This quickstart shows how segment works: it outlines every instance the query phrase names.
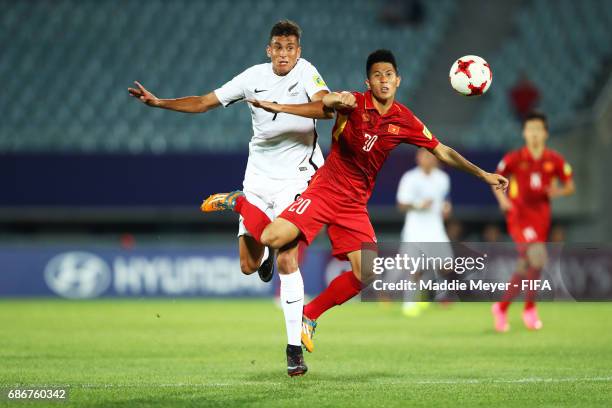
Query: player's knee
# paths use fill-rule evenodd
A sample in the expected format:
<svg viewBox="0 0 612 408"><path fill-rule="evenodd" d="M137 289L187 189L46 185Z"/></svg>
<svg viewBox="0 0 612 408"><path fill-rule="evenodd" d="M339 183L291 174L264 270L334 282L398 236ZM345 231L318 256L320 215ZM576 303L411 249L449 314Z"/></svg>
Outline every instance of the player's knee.
<svg viewBox="0 0 612 408"><path fill-rule="evenodd" d="M353 266L352 271L355 277L360 281L362 281L361 270L361 265L357 265L359 266Z"/></svg>
<svg viewBox="0 0 612 408"><path fill-rule="evenodd" d="M286 253L280 253L277 258L277 265L280 273L292 273L298 269L298 261L294 255Z"/></svg>
<svg viewBox="0 0 612 408"><path fill-rule="evenodd" d="M529 266L531 267L540 269L544 267L548 261L547 251L544 244L538 243L534 244L528 248L527 255Z"/></svg>
<svg viewBox="0 0 612 408"><path fill-rule="evenodd" d="M260 240L263 245L277 249L282 247L280 234L273 228L266 228L263 232Z"/></svg>
<svg viewBox="0 0 612 408"><path fill-rule="evenodd" d="M528 265L528 261L526 257L520 257L518 261L516 267L515 273L521 277L525 277L527 273Z"/></svg>
<svg viewBox="0 0 612 408"><path fill-rule="evenodd" d="M240 258L240 267L243 274L248 275L249 275L258 270L259 264L252 260L252 259L244 257L246 258Z"/></svg>
<svg viewBox="0 0 612 408"><path fill-rule="evenodd" d="M531 257L529 262L531 267L538 269L540 269L544 268L547 262L546 261L546 257L541 255L539 255L532 258Z"/></svg>
<svg viewBox="0 0 612 408"><path fill-rule="evenodd" d="M267 229L265 229L262 233L260 239L260 241L263 245L268 246L272 246L273 238L274 238L272 233Z"/></svg>

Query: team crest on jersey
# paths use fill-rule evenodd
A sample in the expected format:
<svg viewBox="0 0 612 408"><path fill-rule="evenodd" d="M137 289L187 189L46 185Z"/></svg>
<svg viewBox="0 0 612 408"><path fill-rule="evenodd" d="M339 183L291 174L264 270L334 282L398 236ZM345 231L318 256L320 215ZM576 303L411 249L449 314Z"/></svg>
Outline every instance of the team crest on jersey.
<svg viewBox="0 0 612 408"><path fill-rule="evenodd" d="M543 165L543 168L545 172L550 172L554 171L554 163L550 161L545 161Z"/></svg>
<svg viewBox="0 0 612 408"><path fill-rule="evenodd" d="M362 121L364 122L368 122L370 121L370 117L367 113L363 113L362 116Z"/></svg>
<svg viewBox="0 0 612 408"><path fill-rule="evenodd" d="M527 170L529 166L529 164L527 162L523 161L522 160L519 164L519 169L522 170Z"/></svg>
<svg viewBox="0 0 612 408"><path fill-rule="evenodd" d="M423 131L423 135L429 139L430 141L432 138L432 134L426 126L424 124Z"/></svg>
<svg viewBox="0 0 612 408"><path fill-rule="evenodd" d="M398 135L400 131L400 127L392 124L389 124L388 128L388 132L393 134Z"/></svg>
<svg viewBox="0 0 612 408"><path fill-rule="evenodd" d="M296 96L300 93L298 92L300 91L296 90L296 86L297 86L299 82L296 82L288 88L288 91L290 96Z"/></svg>
<svg viewBox="0 0 612 408"><path fill-rule="evenodd" d="M320 87L325 87L326 85L326 84L323 79L322 79L320 75L315 74L313 77L314 84Z"/></svg>

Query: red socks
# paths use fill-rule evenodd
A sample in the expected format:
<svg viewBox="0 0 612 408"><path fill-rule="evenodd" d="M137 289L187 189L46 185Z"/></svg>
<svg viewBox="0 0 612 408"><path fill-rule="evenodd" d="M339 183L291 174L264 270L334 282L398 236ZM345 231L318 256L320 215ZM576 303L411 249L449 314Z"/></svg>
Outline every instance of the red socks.
<svg viewBox="0 0 612 408"><path fill-rule="evenodd" d="M505 312L509 307L512 299L516 297L521 291L521 286L523 277L517 273L514 273L511 278L510 283L508 289L504 294L501 302L500 303L500 309Z"/></svg>
<svg viewBox="0 0 612 408"><path fill-rule="evenodd" d="M236 200L234 211L242 215L244 225L251 235L259 242L261 241L261 235L266 226L271 223L271 221L266 214L257 207L248 201L245 196L239 196Z"/></svg>
<svg viewBox="0 0 612 408"><path fill-rule="evenodd" d="M340 305L357 295L361 291L362 285L360 281L355 276L352 271L345 271L333 280L325 290L304 307L304 315L310 319L315 320L322 314L329 309L337 305Z"/></svg>
<svg viewBox="0 0 612 408"><path fill-rule="evenodd" d="M525 295L525 309L531 308L535 306L535 300L537 296L537 290L530 289L528 288ZM540 275L540 269L534 268L529 268L527 271L527 280L532 281L539 279Z"/></svg>
<svg viewBox="0 0 612 408"><path fill-rule="evenodd" d="M525 280L529 281L537 279L540 274L540 269L530 267L527 271L526 277L524 278L520 275L516 273L512 276L508 290L505 293L500 304L500 310L505 311L509 308L512 299L516 297L522 291L522 281ZM535 298L537 294L537 291L528 289L525 296L525 308L527 309L535 306Z"/></svg>

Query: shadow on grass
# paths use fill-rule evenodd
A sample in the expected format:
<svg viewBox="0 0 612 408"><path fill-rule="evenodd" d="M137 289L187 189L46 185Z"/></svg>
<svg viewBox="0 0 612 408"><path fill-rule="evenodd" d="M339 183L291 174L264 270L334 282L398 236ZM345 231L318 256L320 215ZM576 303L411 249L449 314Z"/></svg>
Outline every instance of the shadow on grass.
<svg viewBox="0 0 612 408"><path fill-rule="evenodd" d="M400 382L406 378L381 371L363 371L351 374L343 373L327 373L323 372L309 373L302 377L290 377L276 370L268 370L252 375L244 376L224 385L205 387L200 386L175 388L169 387L162 388L148 387L129 387L120 391L116 390L96 390L94 395L75 395L71 401L79 406L100 407L213 407L265 406L269 404L290 406L295 403L297 398L305 392L314 393L323 388L348 391L347 388L358 388L364 385L377 383L382 380L395 379Z"/></svg>
<svg viewBox="0 0 612 408"><path fill-rule="evenodd" d="M305 375L300 377L290 377L277 370L268 370L252 375L243 377L243 380L247 382L260 383L264 384L268 382L272 385L301 383L305 385L311 385L316 386L318 382L335 385L375 383L382 379L396 379L400 381L405 378L388 372L373 370L375 371L361 371L353 373L341 372L331 373L319 370L315 372L309 372Z"/></svg>
<svg viewBox="0 0 612 408"><path fill-rule="evenodd" d="M95 401L89 401L83 402L79 401L75 398L72 402L76 402L78 406L84 406L97 408L116 407L128 407L132 408L141 407L237 407L250 405L259 403L270 399L270 395L254 395L238 388L234 387L223 387L226 389L214 388L182 389L176 390L168 389L166 393L151 392L151 389L144 390L140 389L133 394L133 398L106 396L102 395Z"/></svg>

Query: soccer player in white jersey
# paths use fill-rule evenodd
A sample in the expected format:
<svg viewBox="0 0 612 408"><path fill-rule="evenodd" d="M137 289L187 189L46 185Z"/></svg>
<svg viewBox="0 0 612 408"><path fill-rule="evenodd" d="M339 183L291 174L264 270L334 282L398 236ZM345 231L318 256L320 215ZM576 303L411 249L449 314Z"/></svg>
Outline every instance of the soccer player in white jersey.
<svg viewBox="0 0 612 408"><path fill-rule="evenodd" d="M421 148L416 153L417 167L406 172L402 177L399 184L397 194L397 205L399 210L405 214L405 221L401 236L402 242L419 243L425 243L419 250L428 250L434 252L427 255L434 256L452 256L452 251L449 244L441 244L449 242L444 225L444 219L450 215L452 208L449 198L450 190L450 184L449 175L438 168L438 162L435 156L425 149ZM411 317L417 316L429 304L422 302L415 302L413 298L408 298L404 303L402 310L404 315ZM412 256L419 256L421 253L411 253L416 249L413 244L402 248ZM426 243L437 243L432 245Z"/></svg>
<svg viewBox="0 0 612 408"><path fill-rule="evenodd" d="M249 106L252 119L253 135L249 144L249 157L243 183L244 192L249 201L255 204L273 220L305 190L312 175L323 163L323 155L318 145L315 120L286 114L274 114ZM301 57L300 37L302 32L297 24L288 20L281 20L272 27L266 52L271 62L250 67L216 90L201 96L191 96L174 99L159 99L136 81L137 89L129 88L130 94L149 106L191 113L203 113L219 106L227 107L235 103L249 99L263 99L285 104L298 104L321 100L330 91L314 66ZM289 375L303 375L307 370L302 354L300 337L304 294L302 277L299 270L297 244L278 252L277 261L281 283L281 300L286 322L288 342L287 350L288 370ZM273 251L269 251L251 237L240 220L238 237L241 269L243 273L248 274L258 271L262 280L269 281L273 273Z"/></svg>

